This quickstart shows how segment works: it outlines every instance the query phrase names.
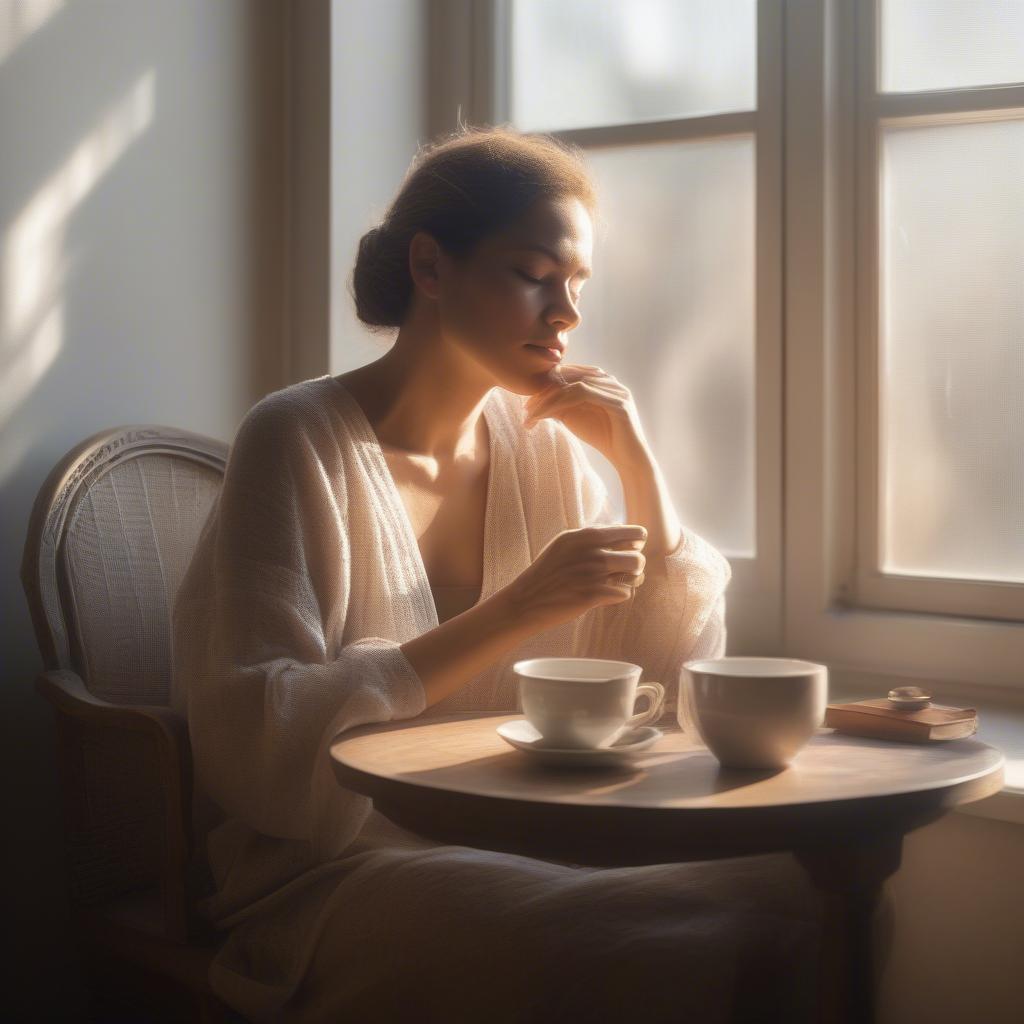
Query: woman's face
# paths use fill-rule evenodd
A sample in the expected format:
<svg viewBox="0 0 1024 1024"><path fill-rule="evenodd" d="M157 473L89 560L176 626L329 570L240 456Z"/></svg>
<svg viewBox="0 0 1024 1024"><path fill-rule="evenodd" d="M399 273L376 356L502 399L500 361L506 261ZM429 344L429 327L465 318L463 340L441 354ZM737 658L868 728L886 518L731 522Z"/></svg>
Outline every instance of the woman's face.
<svg viewBox="0 0 1024 1024"><path fill-rule="evenodd" d="M460 263L443 256L437 300L443 338L466 353L502 387L517 394L534 394L553 381L559 355L567 359L568 334L581 323L580 293L592 270L593 226L587 209L578 199L538 199L514 225L481 241L470 259ZM553 356L546 347L558 349Z"/></svg>

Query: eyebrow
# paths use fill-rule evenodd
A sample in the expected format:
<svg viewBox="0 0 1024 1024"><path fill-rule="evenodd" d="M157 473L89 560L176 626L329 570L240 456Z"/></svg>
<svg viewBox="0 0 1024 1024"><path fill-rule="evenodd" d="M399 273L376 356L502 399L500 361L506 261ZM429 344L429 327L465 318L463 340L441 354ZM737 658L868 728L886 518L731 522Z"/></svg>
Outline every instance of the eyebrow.
<svg viewBox="0 0 1024 1024"><path fill-rule="evenodd" d="M534 250L542 252L557 263L562 263L560 256L553 250L548 247L538 243L517 246L516 248L522 251ZM587 268L583 268L574 276L580 276L584 278L591 278L591 270Z"/></svg>

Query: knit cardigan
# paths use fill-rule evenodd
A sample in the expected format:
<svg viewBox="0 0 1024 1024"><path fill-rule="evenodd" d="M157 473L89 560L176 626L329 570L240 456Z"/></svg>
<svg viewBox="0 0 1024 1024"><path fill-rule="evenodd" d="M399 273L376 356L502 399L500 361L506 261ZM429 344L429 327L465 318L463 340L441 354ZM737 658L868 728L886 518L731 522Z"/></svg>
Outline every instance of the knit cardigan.
<svg viewBox="0 0 1024 1024"><path fill-rule="evenodd" d="M641 665L641 679L660 680L668 690L666 713L676 710L680 667L690 657L719 657L725 650L724 593L731 574L729 563L712 545L683 523L681 541L659 566L648 562L645 581L628 600L592 609L574 620L539 632L428 710L422 683L399 645L438 626L437 612L415 534L373 428L355 399L339 379L324 375L265 396L245 416L232 445L222 486L174 604L172 702L187 717L193 750L197 816L215 886L205 911L222 928L252 922L294 895L306 884L320 884L358 836L364 849L379 829L382 844L400 842L402 834L373 811L371 799L340 787L331 769L328 747L337 734L363 724L458 712L499 713L519 710L511 667L515 660L543 655L617 658ZM490 441L481 601L485 601L529 566L549 540L564 530L612 522L606 486L577 438L560 422L549 417L524 430L524 397L494 387L483 405ZM299 917L288 926L306 939L288 949L274 985L253 977L246 1004L251 1012L278 1005L298 983L316 937L314 924ZM225 964L235 976L256 969Z"/></svg>

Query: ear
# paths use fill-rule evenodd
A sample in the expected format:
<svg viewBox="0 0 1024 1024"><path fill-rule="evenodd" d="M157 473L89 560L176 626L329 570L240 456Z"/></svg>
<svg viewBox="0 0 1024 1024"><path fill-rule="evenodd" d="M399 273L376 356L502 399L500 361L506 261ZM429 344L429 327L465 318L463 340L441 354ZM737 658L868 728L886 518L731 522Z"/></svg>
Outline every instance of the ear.
<svg viewBox="0 0 1024 1024"><path fill-rule="evenodd" d="M425 231L417 231L410 240L409 263L410 274L416 287L429 297L437 299L440 288L441 263L444 256L437 241Z"/></svg>

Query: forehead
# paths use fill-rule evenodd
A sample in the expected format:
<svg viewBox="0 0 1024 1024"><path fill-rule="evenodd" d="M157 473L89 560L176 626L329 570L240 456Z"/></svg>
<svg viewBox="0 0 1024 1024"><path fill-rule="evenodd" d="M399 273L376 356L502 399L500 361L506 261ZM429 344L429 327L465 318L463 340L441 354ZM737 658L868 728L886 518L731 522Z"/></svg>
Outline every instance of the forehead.
<svg viewBox="0 0 1024 1024"><path fill-rule="evenodd" d="M589 269L592 256L593 242L593 228L591 218L586 208L579 200L542 198L531 204L524 215L501 233L502 248L548 250L563 264L580 266Z"/></svg>

